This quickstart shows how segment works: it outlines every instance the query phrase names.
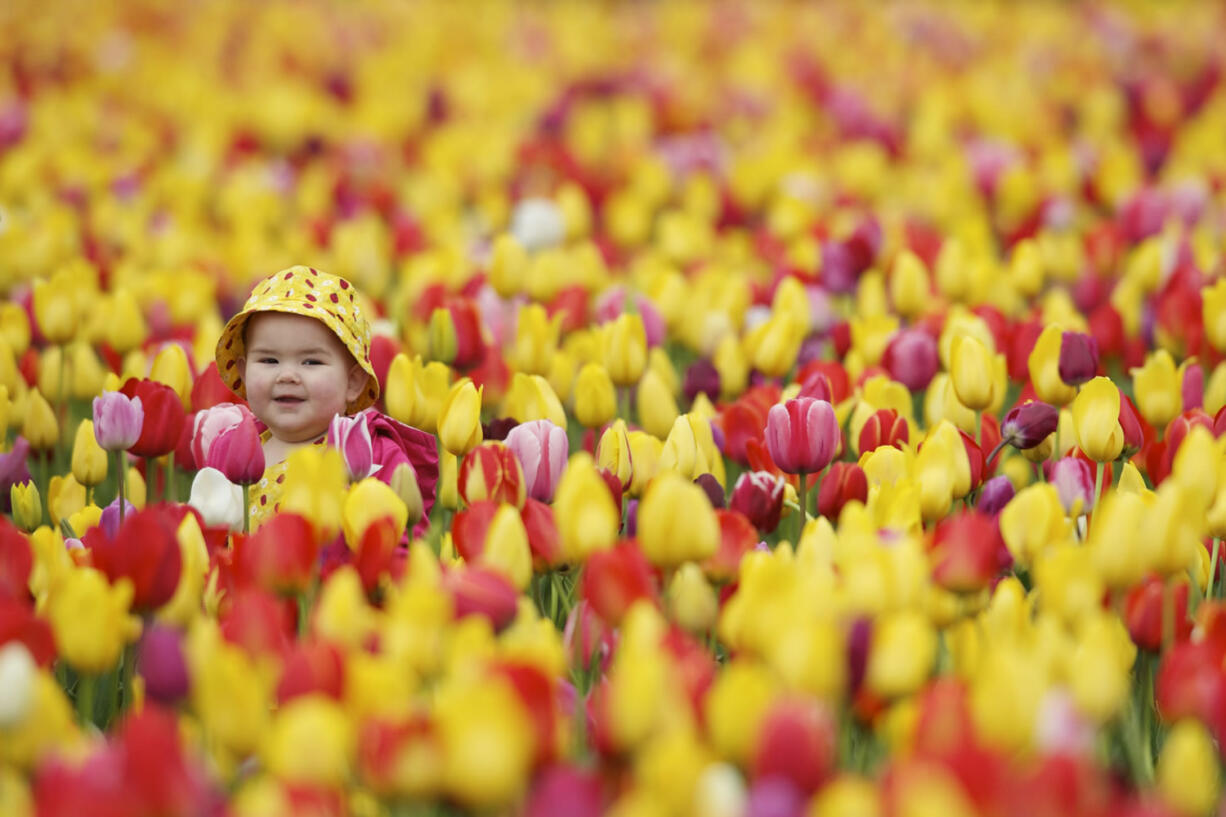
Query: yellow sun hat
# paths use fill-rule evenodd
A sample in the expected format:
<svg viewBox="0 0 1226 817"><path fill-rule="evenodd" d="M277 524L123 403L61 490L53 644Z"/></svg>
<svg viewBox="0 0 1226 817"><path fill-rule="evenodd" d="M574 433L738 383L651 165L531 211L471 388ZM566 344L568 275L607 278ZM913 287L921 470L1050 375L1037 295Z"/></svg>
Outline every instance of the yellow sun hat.
<svg viewBox="0 0 1226 817"><path fill-rule="evenodd" d="M215 354L219 375L229 388L245 400L246 394L239 363L245 355L245 328L252 314L263 312L284 312L320 320L342 341L352 356L369 376L367 387L346 407L349 414L373 405L379 394L379 384L370 360L371 328L361 311L355 296L356 290L347 280L309 267L298 265L281 271L259 282L241 310L228 321L217 343Z"/></svg>

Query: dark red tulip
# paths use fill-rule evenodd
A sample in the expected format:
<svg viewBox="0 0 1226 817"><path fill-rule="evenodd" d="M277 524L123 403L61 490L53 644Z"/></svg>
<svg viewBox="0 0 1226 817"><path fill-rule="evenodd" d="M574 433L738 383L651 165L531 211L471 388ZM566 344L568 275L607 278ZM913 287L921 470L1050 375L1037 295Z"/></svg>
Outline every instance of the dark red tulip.
<svg viewBox="0 0 1226 817"><path fill-rule="evenodd" d="M186 420L186 413L177 393L170 386L151 380L130 378L120 389L129 398L140 397L144 420L139 438L128 450L132 454L144 457L160 457L173 451L179 442Z"/></svg>
<svg viewBox="0 0 1226 817"><path fill-rule="evenodd" d="M1002 441L1020 450L1030 449L1040 444L1051 434L1055 432L1059 422L1059 410L1041 401L1035 400L1015 405L1006 415L1000 429Z"/></svg>
<svg viewBox="0 0 1226 817"><path fill-rule="evenodd" d="M753 779L763 780L775 777L788 781L807 796L818 789L835 771L838 728L835 719L823 703L813 698L781 697L773 702L760 727L752 764Z"/></svg>
<svg viewBox="0 0 1226 817"><path fill-rule="evenodd" d="M767 471L753 471L742 473L738 478L729 501L729 509L741 513L761 534L768 534L778 526L781 516L785 487L783 479Z"/></svg>
<svg viewBox="0 0 1226 817"><path fill-rule="evenodd" d="M1074 386L1087 382L1097 375L1099 363L1098 344L1092 336L1082 333L1065 331L1062 336L1058 365L1058 374L1064 383Z"/></svg>

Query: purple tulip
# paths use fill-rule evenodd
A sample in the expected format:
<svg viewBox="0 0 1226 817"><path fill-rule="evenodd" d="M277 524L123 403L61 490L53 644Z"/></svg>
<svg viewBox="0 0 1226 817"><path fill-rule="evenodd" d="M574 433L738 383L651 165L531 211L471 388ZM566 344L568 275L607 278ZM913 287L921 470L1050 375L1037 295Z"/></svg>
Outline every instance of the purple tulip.
<svg viewBox="0 0 1226 817"><path fill-rule="evenodd" d="M683 391L687 399L692 402L699 393L704 393L712 400L718 399L721 387L720 374L712 362L704 358L696 361L686 370L684 380Z"/></svg>
<svg viewBox="0 0 1226 817"><path fill-rule="evenodd" d="M725 497L723 488L719 483L715 476L709 473L705 473L698 476L694 481L705 493L713 508L721 509L725 507Z"/></svg>
<svg viewBox="0 0 1226 817"><path fill-rule="evenodd" d="M15 440L11 451L0 455L0 512L11 513L11 502L10 493L13 485L33 481L28 468L28 461L30 446L25 438L18 436Z"/></svg>
<svg viewBox="0 0 1226 817"><path fill-rule="evenodd" d="M1059 376L1066 384L1075 386L1089 381L1097 375L1099 360L1097 341L1091 336L1076 332L1063 332L1058 367Z"/></svg>
<svg viewBox="0 0 1226 817"><path fill-rule="evenodd" d="M107 451L121 451L126 450L136 443L140 436L144 420L144 411L139 397L130 398L120 392L107 391L93 400L93 420L95 437L100 447Z"/></svg>
<svg viewBox="0 0 1226 817"><path fill-rule="evenodd" d="M99 523L108 539L114 539L117 535L120 528L120 516L119 499L117 498L102 510ZM136 512L136 507L130 502L124 499L124 511L123 515L125 518Z"/></svg>
<svg viewBox="0 0 1226 817"><path fill-rule="evenodd" d="M907 329L899 332L889 342L883 357L883 363L891 378L901 383L913 392L925 389L940 368L937 340L931 334L919 329Z"/></svg>
<svg viewBox="0 0 1226 817"><path fill-rule="evenodd" d="M218 435L209 447L204 466L214 468L222 472L229 481L241 485L249 485L258 481L265 471L265 459L259 432L252 418L244 418L240 423Z"/></svg>
<svg viewBox="0 0 1226 817"><path fill-rule="evenodd" d="M775 464L783 471L795 474L820 472L831 462L838 451L841 433L833 407L829 402L807 397L799 397L771 407L768 414L765 436L766 446Z"/></svg>
<svg viewBox="0 0 1226 817"><path fill-rule="evenodd" d="M1046 465L1047 478L1056 488L1062 504L1067 513L1082 515L1094 507L1094 476L1088 462L1075 457L1066 457Z"/></svg>
<svg viewBox="0 0 1226 817"><path fill-rule="evenodd" d="M551 502L556 487L568 460L569 444L565 430L548 420L541 419L519 424L508 432L505 442L521 464L528 494L532 498L542 502Z"/></svg>
<svg viewBox="0 0 1226 817"><path fill-rule="evenodd" d="M976 506L976 509L985 514L990 515L998 514L1013 497L1016 491L1010 479L1006 476L1001 475L986 481L982 486Z"/></svg>
<svg viewBox="0 0 1226 817"><path fill-rule="evenodd" d="M364 418L347 416L337 414L328 426L327 443L339 450L345 463L349 479L355 482L366 478L378 470L374 465L373 443L368 424Z"/></svg>
<svg viewBox="0 0 1226 817"><path fill-rule="evenodd" d="M1035 400L1014 406L1006 415L1001 425L1002 442L1023 450L1032 448L1040 444L1051 434L1056 431L1059 420L1059 413L1057 409L1043 402Z"/></svg>
<svg viewBox="0 0 1226 817"><path fill-rule="evenodd" d="M147 629L141 640L139 664L139 672L145 682L145 691L148 696L159 703L172 704L184 697L189 690L189 677L186 662L183 653L180 634L173 629L155 624Z"/></svg>

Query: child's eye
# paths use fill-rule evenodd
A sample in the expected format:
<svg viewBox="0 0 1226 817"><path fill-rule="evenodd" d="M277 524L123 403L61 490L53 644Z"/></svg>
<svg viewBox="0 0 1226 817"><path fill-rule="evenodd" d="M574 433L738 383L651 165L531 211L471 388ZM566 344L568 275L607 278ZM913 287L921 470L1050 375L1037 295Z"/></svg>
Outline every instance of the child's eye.
<svg viewBox="0 0 1226 817"><path fill-rule="evenodd" d="M259 358L258 362L264 364L277 364L277 359L270 357L263 357Z"/></svg>
<svg viewBox="0 0 1226 817"><path fill-rule="evenodd" d="M316 359L308 359L304 361L306 365L322 365L323 361Z"/></svg>

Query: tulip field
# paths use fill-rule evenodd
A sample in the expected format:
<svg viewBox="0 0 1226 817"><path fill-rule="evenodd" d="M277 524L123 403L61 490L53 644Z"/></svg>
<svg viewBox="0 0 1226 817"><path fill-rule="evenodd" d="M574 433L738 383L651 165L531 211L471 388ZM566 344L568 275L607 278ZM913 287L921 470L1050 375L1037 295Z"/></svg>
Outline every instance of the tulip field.
<svg viewBox="0 0 1226 817"><path fill-rule="evenodd" d="M14 0L0 9L0 723L0 815L135 817L503 817L1226 817L1226 157L1226 6L1219 2L587 2ZM338 275L372 330L350 343L380 394L280 460L259 406L230 391L223 329L261 280L278 272Z"/></svg>

